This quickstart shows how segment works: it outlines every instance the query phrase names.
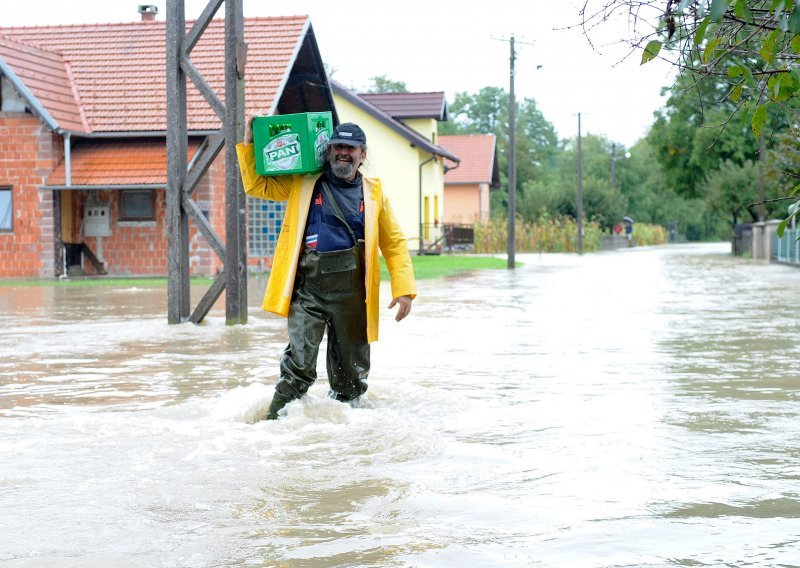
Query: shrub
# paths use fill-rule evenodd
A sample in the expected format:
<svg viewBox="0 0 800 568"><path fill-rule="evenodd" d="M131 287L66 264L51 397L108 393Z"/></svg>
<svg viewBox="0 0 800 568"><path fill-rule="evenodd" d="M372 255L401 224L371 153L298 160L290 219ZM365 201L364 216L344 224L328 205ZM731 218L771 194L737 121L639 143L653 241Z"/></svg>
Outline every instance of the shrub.
<svg viewBox="0 0 800 568"><path fill-rule="evenodd" d="M575 220L567 217L559 218L550 218L544 217L535 222L525 222L518 218L515 230L515 250L519 252L577 252L577 224ZM507 251L508 235L508 226L505 219L495 218L488 222L475 224L475 253L502 253ZM593 221L584 222L583 251L590 252L599 250L602 234L599 224Z"/></svg>
<svg viewBox="0 0 800 568"><path fill-rule="evenodd" d="M534 222L528 222L518 219L515 229L515 251L520 252L577 252L577 222L570 217L552 218L543 216ZM475 224L475 252L487 254L503 253L507 251L508 227L505 218L495 218L488 222ZM639 246L663 244L667 242L667 230L662 226L636 223L634 227L634 235ZM599 250L604 232L596 221L586 221L584 225L583 252L595 252Z"/></svg>

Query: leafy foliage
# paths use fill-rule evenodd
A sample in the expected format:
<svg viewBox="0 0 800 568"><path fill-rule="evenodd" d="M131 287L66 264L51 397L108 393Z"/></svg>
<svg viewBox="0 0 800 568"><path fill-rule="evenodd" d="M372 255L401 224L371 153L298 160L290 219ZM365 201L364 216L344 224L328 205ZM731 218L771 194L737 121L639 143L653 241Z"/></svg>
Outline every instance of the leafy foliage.
<svg viewBox="0 0 800 568"><path fill-rule="evenodd" d="M740 165L757 157L758 143L750 134L748 126L739 121L729 121L729 116L737 110L724 99L725 87L723 83L699 80L696 74L685 72L678 77L665 106L656 113L656 119L647 137L672 186L677 193L688 198L696 198L702 195L702 182L709 172L716 169L727 160L734 164Z"/></svg>
<svg viewBox="0 0 800 568"><path fill-rule="evenodd" d="M576 190L577 186L577 139L572 139L566 143L549 168L539 178L526 181L518 207L519 212L525 219L534 219L546 214L576 218L577 214ZM605 138L593 135L586 135L582 140L584 212L587 219L594 221L602 228L607 230L620 221L626 213L627 199L611 183L610 176L611 154L611 143Z"/></svg>
<svg viewBox="0 0 800 568"><path fill-rule="evenodd" d="M383 75L381 76L375 76L370 79L371 84L367 91L370 93L407 93L408 89L405 82L392 80Z"/></svg>
<svg viewBox="0 0 800 568"><path fill-rule="evenodd" d="M716 206L726 214L730 216L731 227L743 220L749 222L758 220L755 211L747 209L747 205L757 201L758 173L756 166L751 160L739 165L727 159L721 167L711 172L704 181L703 186L707 195Z"/></svg>
<svg viewBox="0 0 800 568"><path fill-rule="evenodd" d="M727 238L731 232L726 213L722 220L722 208L713 206L700 196L702 189L690 184L691 191L679 193L670 177L686 168L686 163L677 163L672 172L659 157L660 152L669 155L668 149L693 136L695 131L680 132L667 129L659 133L662 139L641 140L629 150L600 136L586 135L582 141L585 222L606 233L627 214L637 219L637 225L649 223L661 225L693 239ZM537 226L550 220L576 218L577 139L559 141L552 125L541 113L533 100L526 99L518 105L517 156L518 197L516 210L521 222ZM450 107L452 122L440 124L440 134L491 133L497 135L503 188L492 192L492 211L496 221L504 220L507 209L507 94L500 88L488 87L475 94L459 93ZM665 126L687 125L687 116L699 112L690 105L688 101L664 111ZM715 158L698 153L694 158L710 166ZM703 181L702 166L698 164L696 175ZM685 149L691 157L695 154L693 145ZM612 162L615 167L615 180L611 174Z"/></svg>
<svg viewBox="0 0 800 568"><path fill-rule="evenodd" d="M794 201L786 210L787 199L796 196L800 190L800 150L798 150L797 139L791 132L786 132L778 137L775 151L769 154L766 165L766 179L774 189L772 193L774 200L766 205L787 217L779 227L780 235L797 214L798 210L798 202Z"/></svg>
<svg viewBox="0 0 800 568"><path fill-rule="evenodd" d="M508 106L509 96L505 90L497 87L485 87L475 94L458 93L449 108L451 122L440 125L440 134L493 134L497 137L498 149L498 166L500 170L502 190L493 194L492 210L498 211L506 208L508 185L507 175L508 169ZM524 191L525 181L540 178L544 169L552 166L560 148L558 138L554 126L544 116L533 99L525 99L517 104L516 119L516 156L518 191Z"/></svg>
<svg viewBox="0 0 800 568"><path fill-rule="evenodd" d="M754 159L752 145L772 147L771 154L787 149L773 143L788 129L794 130L792 135L796 139L800 105L800 71L796 63L800 57L800 2L789 0L588 0L581 12L583 29L589 29L620 13L628 16L633 34L628 40L632 46L642 50L642 65L657 58L668 59L681 70L680 81L685 89L691 84L698 95L714 93L711 106L699 113L686 111L674 98L677 93L673 88L672 107L658 117L650 137L660 161L674 181L678 192L690 198L697 198L702 191L716 186L712 181L728 175L713 171L721 168L742 173L751 171L748 162ZM740 204L735 200L727 204L729 214L735 216ZM722 134L708 133L697 129L714 125ZM790 213L800 211L800 200ZM728 193L726 198L742 197Z"/></svg>
<svg viewBox="0 0 800 568"><path fill-rule="evenodd" d="M582 11L584 26L590 27L606 19L613 13L627 13L632 24L633 36L628 40L636 47L643 49L642 65L658 57L668 58L682 69L715 82L723 81L729 85L728 98L748 115L755 139L759 139L767 122L766 107L779 107L790 112L794 106L784 104L797 99L800 94L800 75L795 64L800 53L800 8L794 0L648 0L589 0Z"/></svg>

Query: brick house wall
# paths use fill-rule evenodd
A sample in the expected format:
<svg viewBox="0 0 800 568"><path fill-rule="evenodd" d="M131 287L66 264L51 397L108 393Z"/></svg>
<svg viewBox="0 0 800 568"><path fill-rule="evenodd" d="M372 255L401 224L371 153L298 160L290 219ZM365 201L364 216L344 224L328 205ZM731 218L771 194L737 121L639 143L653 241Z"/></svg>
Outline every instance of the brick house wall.
<svg viewBox="0 0 800 568"><path fill-rule="evenodd" d="M54 277L55 252L54 235L53 192L38 189L46 175L54 169L62 150L60 138L44 128L38 118L26 113L3 112L0 116L0 187L10 187L12 191L12 231L0 233L0 277Z"/></svg>
<svg viewBox="0 0 800 568"><path fill-rule="evenodd" d="M102 256L108 274L119 276L166 276L168 271L167 265L168 247L168 229L166 221L166 189L156 189L154 207L155 221L120 221L120 190L95 191L92 197L94 203L110 206L111 237L83 237L82 239L97 256ZM193 198L207 214L211 224L224 243L225 213L224 160L218 158L194 190ZM189 250L190 275L215 276L222 264L204 236L190 219L189 232ZM89 204L90 192L80 191L73 209L73 227L80 227L85 206ZM87 275L98 274L90 262L84 260L83 267Z"/></svg>
<svg viewBox="0 0 800 568"><path fill-rule="evenodd" d="M84 210L87 205L109 205L111 235L107 237L90 237L82 236L78 228L76 241L84 243L104 262L109 275L125 276L130 275L154 276L166 274L167 243L165 221L165 190L156 188L154 206L155 221L120 221L120 194L119 190L78 191L73 198L73 226L79 228L83 219ZM83 267L87 275L98 274L91 263L84 259Z"/></svg>
<svg viewBox="0 0 800 568"><path fill-rule="evenodd" d="M56 244L57 228L62 230L60 236L64 243L84 243L104 261L108 275L167 276L167 256L168 252L165 189L155 189L154 221L120 221L120 190L62 190L54 198L54 191L38 189L62 160L64 153L63 138L45 128L37 117L29 114L3 112L0 116L0 188L12 188L12 231L0 232L0 277L31 278L48 278L62 273L60 249ZM225 231L225 183L224 156L219 156L195 190L193 197L208 214L210 222L224 243ZM215 275L223 265L203 236L190 221L190 275ZM81 229L86 204L109 205L111 236L101 238L84 236ZM82 265L87 276L98 273L85 257ZM56 219L55 199L60 199L62 214L70 219Z"/></svg>

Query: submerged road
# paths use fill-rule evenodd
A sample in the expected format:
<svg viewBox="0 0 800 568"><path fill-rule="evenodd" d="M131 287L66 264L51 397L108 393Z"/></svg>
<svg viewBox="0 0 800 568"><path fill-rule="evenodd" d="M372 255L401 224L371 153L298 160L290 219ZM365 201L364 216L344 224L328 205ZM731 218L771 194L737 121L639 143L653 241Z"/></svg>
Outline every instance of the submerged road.
<svg viewBox="0 0 800 568"><path fill-rule="evenodd" d="M288 405L288 416L277 422L258 421L269 403L286 334L284 321L259 312L261 280L252 281L249 324L227 328L219 306L202 326L166 324L165 287L0 287L0 567L327 567L332 566L531 567L800 566L800 315L800 270L733 258L726 243L645 248L587 255L517 255L522 267L421 282L411 317L397 325L385 310L366 401L358 409L326 399L325 371L306 399Z"/></svg>

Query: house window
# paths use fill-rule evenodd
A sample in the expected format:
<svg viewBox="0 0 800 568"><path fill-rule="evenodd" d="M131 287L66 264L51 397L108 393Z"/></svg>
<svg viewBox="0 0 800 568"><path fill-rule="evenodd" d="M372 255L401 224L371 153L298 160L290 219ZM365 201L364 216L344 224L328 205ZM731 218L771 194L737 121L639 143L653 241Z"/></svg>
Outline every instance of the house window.
<svg viewBox="0 0 800 568"><path fill-rule="evenodd" d="M285 202L280 202L260 199L248 196L247 200L248 214L248 221L247 225L248 235L249 255L256 257L266 257L274 255L277 239L281 229L282 221L286 207Z"/></svg>
<svg viewBox="0 0 800 568"><path fill-rule="evenodd" d="M122 190L120 197L120 221L151 221L155 220L154 205L154 191L150 189L139 189L135 190Z"/></svg>
<svg viewBox="0 0 800 568"><path fill-rule="evenodd" d="M12 231L13 227L13 199L12 188L8 187L0 187L0 232L5 232Z"/></svg>

